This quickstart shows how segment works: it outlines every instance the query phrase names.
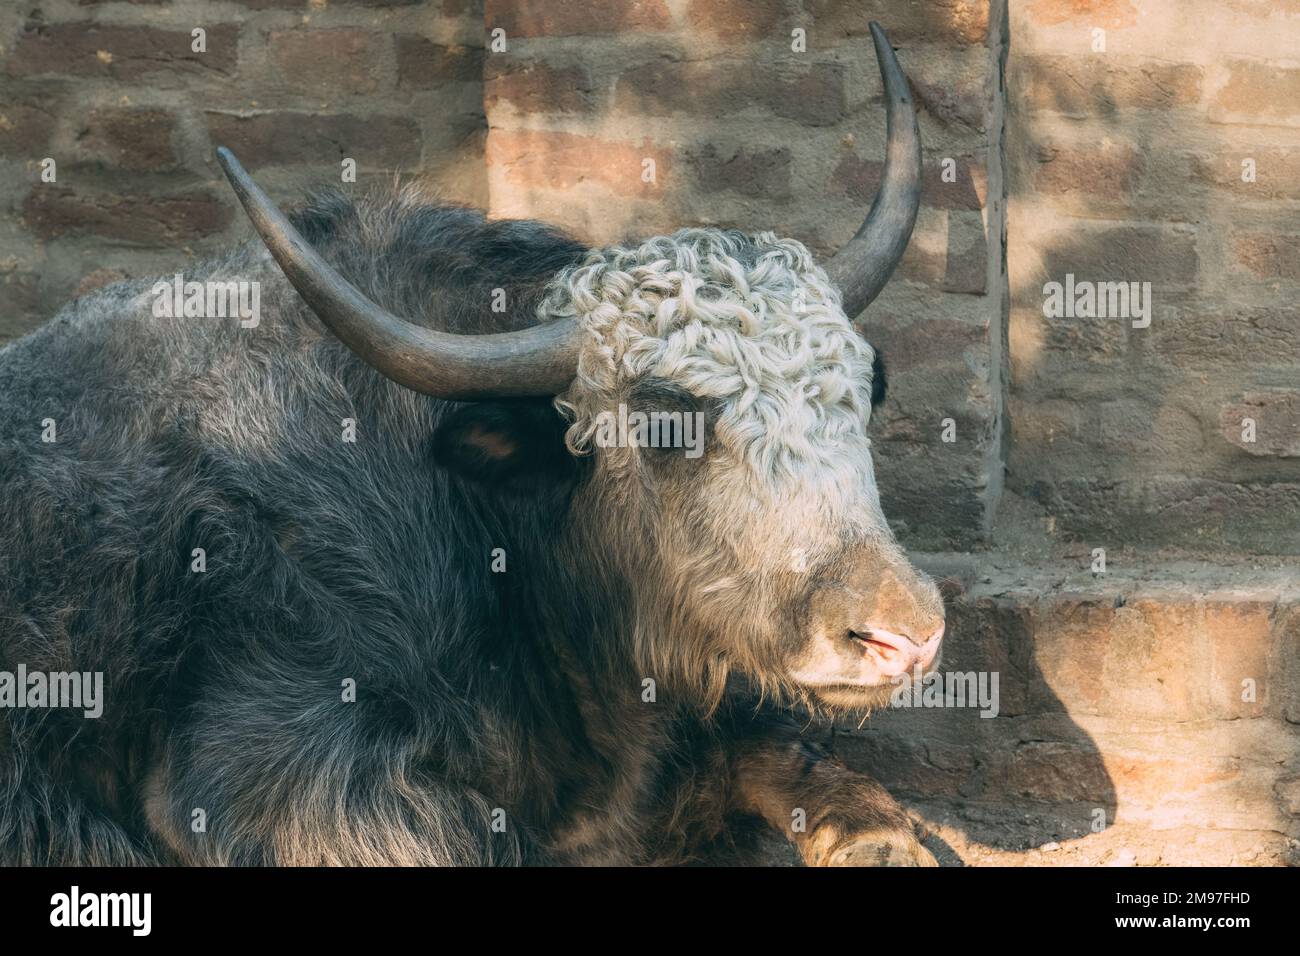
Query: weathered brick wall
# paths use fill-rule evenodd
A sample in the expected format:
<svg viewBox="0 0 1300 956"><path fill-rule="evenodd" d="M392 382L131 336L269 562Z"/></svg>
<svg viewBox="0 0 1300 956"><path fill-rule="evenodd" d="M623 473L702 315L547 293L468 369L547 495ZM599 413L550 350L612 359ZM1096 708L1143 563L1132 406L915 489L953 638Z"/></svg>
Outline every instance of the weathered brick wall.
<svg viewBox="0 0 1300 956"><path fill-rule="evenodd" d="M596 243L699 223L781 229L827 254L852 233L878 182L884 122L866 20L880 18L900 50L920 105L927 169L924 205L913 242L897 278L863 318L864 332L891 357L894 396L878 419L878 467L890 515L914 548L965 548L987 539L1006 476L1010 490L1039 504L1049 533L1104 545L1171 544L1221 551L1300 553L1300 354L1295 303L1300 287L1300 69L1300 5L1294 0L843 0L441 0L37 1L0 9L0 339L34 327L78 291L121 276L160 274L219 248L244 230L211 158L215 143L231 145L278 199L338 176L342 158L356 158L361 182L397 169L424 178L446 195L486 206L495 214L550 217ZM1044 282L1082 280L1151 282L1154 311L1149 329L1121 320L1045 317ZM56 182L40 181L44 158L58 162ZM206 30L207 51L192 50L194 28ZM1243 419L1255 420L1254 441L1243 438Z"/></svg>
<svg viewBox="0 0 1300 956"><path fill-rule="evenodd" d="M1216 552L1300 554L1300 106L1300 2L1283 0L1029 0L1012 4L1007 137L1008 257L1012 301L1010 320L1009 488L1039 502L1057 529L1097 543L1173 544ZM1154 307L1148 329L1118 318L1045 318L1043 285L1072 273L1078 280L1151 282ZM1254 441L1243 440L1245 418L1256 420Z"/></svg>
<svg viewBox="0 0 1300 956"><path fill-rule="evenodd" d="M896 278L866 314L864 331L889 356L892 396L876 424L877 468L889 509L910 543L923 547L965 547L983 537L1000 487L1002 297L998 66L1003 24L988 0L834 2L825 0L581 0L550 4L486 0L485 28L502 31L504 49L489 47L485 63L488 178L494 214L548 217L598 244L649 235L692 224L782 231L829 255L860 225L879 181L885 131L880 81L866 24L874 17L885 25L907 69L918 101L927 170L923 206L912 243ZM799 29L807 39L804 51L794 50Z"/></svg>
<svg viewBox="0 0 1300 956"><path fill-rule="evenodd" d="M215 4L201 0L33 0L0 6L0 267L0 342L45 320L78 291L126 276L167 274L247 233L213 158L215 145L228 144L278 200L296 199L306 185L341 181L343 158L356 159L358 184L398 170L421 175L448 197L484 205L481 7L470 0L423 3L406 0L243 0ZM42 183L40 163L54 158L56 181ZM206 30L206 52L193 50L195 28Z"/></svg>

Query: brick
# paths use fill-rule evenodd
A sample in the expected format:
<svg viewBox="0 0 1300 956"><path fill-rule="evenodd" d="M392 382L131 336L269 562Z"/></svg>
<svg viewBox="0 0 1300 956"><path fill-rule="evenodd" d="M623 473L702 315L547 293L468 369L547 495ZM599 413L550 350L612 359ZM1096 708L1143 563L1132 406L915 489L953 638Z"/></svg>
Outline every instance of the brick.
<svg viewBox="0 0 1300 956"><path fill-rule="evenodd" d="M922 2L899 3L894 0L868 0L848 4L840 0L803 0L803 9L812 21L809 31L810 47L826 38L869 36L868 21L879 20L887 31L892 44L906 44L918 42L958 45L984 43L988 34L990 0L926 0Z"/></svg>
<svg viewBox="0 0 1300 956"><path fill-rule="evenodd" d="M1063 283L1067 273L1073 273L1077 281L1149 281L1153 283L1153 295L1158 294L1161 286L1192 284L1198 275L1199 264L1194 233L1189 228L1140 225L1090 226L1072 229L1058 243L1043 252L1044 282L1049 279ZM1041 308L1041 283L1029 289L1037 307Z"/></svg>
<svg viewBox="0 0 1300 956"><path fill-rule="evenodd" d="M484 50L480 47L438 44L422 36L404 35L396 38L396 61L399 87L408 88L430 88L442 82L479 82L483 74Z"/></svg>
<svg viewBox="0 0 1300 956"><path fill-rule="evenodd" d="M946 292L982 295L986 290L989 253L982 218L976 213L955 211L949 214L946 234L940 237L914 233L913 239L898 268L898 275ZM932 244L934 238L941 238L941 245Z"/></svg>
<svg viewBox="0 0 1300 956"><path fill-rule="evenodd" d="M88 235L143 244L173 243L180 240L195 239L221 231L231 223L234 214L229 204L206 191L192 191L166 196L138 193L95 194L62 187L43 186L34 188L22 205L22 221L37 235L46 240Z"/></svg>
<svg viewBox="0 0 1300 956"><path fill-rule="evenodd" d="M1195 411L1183 408L1174 400L1153 406L1149 398L1118 397L1097 402L1096 414L1084 418L1086 425L1080 436L1089 445L1088 452L1094 455L1124 456L1140 467L1140 462L1155 462L1184 461L1203 452L1203 422Z"/></svg>
<svg viewBox="0 0 1300 956"><path fill-rule="evenodd" d="M189 31L164 30L150 27L104 25L85 21L44 26L28 24L19 35L4 68L9 76L59 74L106 77L122 81L133 81L159 74L231 76L236 71L238 27L232 23L206 26L206 53L194 52Z"/></svg>
<svg viewBox="0 0 1300 956"><path fill-rule="evenodd" d="M1017 566L998 569L955 598L948 615L954 655L945 650L943 671L996 666L1002 670L1003 715L984 721L971 709L877 711L864 725L845 720L832 739L833 749L848 765L873 775L927 820L948 819L970 839L1007 846L1005 861L1036 865L1047 861L1022 851L1051 839L1084 836L1060 854L1113 839L1136 845L1135 861L1151 864L1237 859L1254 859L1261 832L1286 828L1286 817L1300 814L1300 777L1290 762L1300 731L1238 704L1236 687L1243 674L1288 667L1293 681L1300 673L1300 609L1293 597L1281 607L1267 591L1287 579L1275 572L1259 592L1219 589L1220 573L1188 581L1186 566L1144 563L1138 577L1159 582L1126 604L1117 597L1136 590L1135 578L1120 572L1089 584L1070 568ZM1196 827L1252 831L1249 840L1226 848L1195 833ZM1029 683L1035 696L1028 714L1006 710L1008 687ZM1105 810L1106 833L1089 832L1096 808ZM1279 643L1274 608L1291 632ZM1162 712L1151 707L1167 694L1176 705ZM1188 694L1202 704L1191 712L1181 697ZM1161 831L1172 835L1168 843L1151 847ZM1004 662L995 657L999 645L1009 650ZM987 641L993 650L970 653ZM1105 716L1123 710L1132 716Z"/></svg>
<svg viewBox="0 0 1300 956"><path fill-rule="evenodd" d="M585 65L556 66L541 60L521 60L498 57L488 61L484 77L484 103L489 110L505 100L520 112L530 114L592 112L595 102L594 98L597 88Z"/></svg>
<svg viewBox="0 0 1300 956"><path fill-rule="evenodd" d="M1079 117L1092 118L1134 109L1163 110L1196 104L1200 98L1204 72L1198 67L1185 64L1150 63L1134 65L1115 62L1111 57L1068 57L1034 54L1015 58L1016 75L1008 79L1009 92L1031 110L1052 111Z"/></svg>
<svg viewBox="0 0 1300 956"><path fill-rule="evenodd" d="M1228 61L1229 76L1227 82L1213 97L1210 112L1211 118L1225 122L1245 122L1294 126L1300 124L1300 68L1282 67L1258 60L1239 59Z"/></svg>
<svg viewBox="0 0 1300 956"><path fill-rule="evenodd" d="M1085 368L1093 373L1123 361L1128 352L1129 342L1126 321L1110 319L1085 319L1043 316L1042 298L1034 289L1026 289L1020 294L1028 305L1012 307L1010 314L1010 337L1015 358L1027 350L1035 356L1034 374L1041 379L1056 380L1058 372L1069 372ZM1033 403L1021 409L1026 422L1033 416ZM1019 424L1013 418L1013 427L1019 428Z"/></svg>
<svg viewBox="0 0 1300 956"><path fill-rule="evenodd" d="M843 66L836 64L815 64L809 67L796 66L764 72L749 85L739 82L738 76L751 75L747 64L742 73L737 65L723 62L657 60L628 69L616 80L615 103L622 111L655 115L683 112L715 117L729 117L758 106L808 126L834 125L848 115Z"/></svg>
<svg viewBox="0 0 1300 956"><path fill-rule="evenodd" d="M654 196L660 193L663 183L670 181L673 165L672 155L664 148L645 141L639 144L606 140L596 137L561 132L494 130L487 140L487 165L503 167L507 180L515 185L563 190L588 182L599 183L620 196ZM642 183L643 161L648 158L655 161L657 183Z"/></svg>
<svg viewBox="0 0 1300 956"><path fill-rule="evenodd" d="M945 466L951 461L952 452L934 452L918 459L911 468L906 458L891 459L891 452L882 445L881 454L876 460L882 499L893 530L918 547L936 550L973 548L982 540L985 504L980 488L972 486L970 477L960 475L935 479L935 472L946 472ZM938 419L928 422L928 449L939 446ZM954 414L962 434L974 434L973 422Z"/></svg>
<svg viewBox="0 0 1300 956"><path fill-rule="evenodd" d="M1203 453L1203 424L1195 409L1185 408L1173 400L1153 406L1149 398L1095 397L1085 403L1088 413L1081 413L1077 399L1062 398L1021 400L1018 396L1010 404L1016 441L1052 455L1051 464L1041 469L1056 474L1073 474L1099 469L1098 462L1121 461L1134 468L1166 465L1169 461L1184 461ZM1068 354L1054 355L1040 363L1042 375L1055 386L1052 395L1069 395L1077 388L1076 381L1106 370L1088 367L1097 360L1088 355L1088 364L1076 361L1072 368Z"/></svg>
<svg viewBox="0 0 1300 956"><path fill-rule="evenodd" d="M815 127L834 125L847 115L847 100L845 89L843 68L835 64L815 64L811 68L794 74L776 78L776 82L766 91L767 104L776 115Z"/></svg>
<svg viewBox="0 0 1300 956"><path fill-rule="evenodd" d="M1287 481L1223 480L1172 474L1149 476L1141 472L1122 476L1064 478L1026 482L1022 474L1029 469L1012 467L1009 473L1020 480L1017 486L1055 517L1057 531L1072 538L1088 540L1104 537L1107 542L1143 545L1173 545L1199 551L1208 549L1219 555L1228 549L1250 554L1298 555L1300 546L1293 528L1300 526L1300 482Z"/></svg>
<svg viewBox="0 0 1300 956"><path fill-rule="evenodd" d="M1282 717L1291 724L1300 724L1300 602L1295 602L1280 611L1277 624L1278 632L1277 652L1279 656L1280 685L1278 689L1279 711Z"/></svg>
<svg viewBox="0 0 1300 956"><path fill-rule="evenodd" d="M65 108L62 102L47 92L35 91L18 93L10 88L7 92L5 103L0 104L0 156L22 159L42 158L49 155L58 115Z"/></svg>
<svg viewBox="0 0 1300 956"><path fill-rule="evenodd" d="M503 29L508 37L571 36L596 36L638 31L662 31L671 28L671 15L664 0L566 0L562 3L519 3L514 0L484 0L484 21L488 30Z"/></svg>
<svg viewBox="0 0 1300 956"><path fill-rule="evenodd" d="M1295 15L1300 14L1300 0L1225 0L1224 6L1235 14L1267 21L1275 17L1280 13Z"/></svg>
<svg viewBox="0 0 1300 956"><path fill-rule="evenodd" d="M1054 596L1051 600L1034 607L1032 623L1039 677L1031 688L1031 706L1036 710L1067 710L1093 715L1102 711L1106 693L1103 665L1113 637L1115 611L1114 600L1099 597L1073 598ZM1078 653L1081 646L1089 649L1087 654Z"/></svg>
<svg viewBox="0 0 1300 956"><path fill-rule="evenodd" d="M343 95L372 93L380 88L383 64L391 57L391 44L387 37L372 32L355 29L313 30L274 31L269 38L270 54L284 80L298 89L333 98Z"/></svg>
<svg viewBox="0 0 1300 956"><path fill-rule="evenodd" d="M1248 200L1277 200L1300 201L1300 149L1256 149L1243 147L1214 156L1193 156L1192 161L1192 175L1199 182L1230 190L1235 197ZM1254 182L1243 181L1243 160L1254 159Z"/></svg>
<svg viewBox="0 0 1300 956"><path fill-rule="evenodd" d="M1266 710L1272 639L1272 615L1275 602L1259 600L1208 600L1204 610L1204 625L1210 648L1210 693L1213 715L1221 719L1251 718L1264 716ZM1247 680L1253 681L1255 701L1244 701Z"/></svg>
<svg viewBox="0 0 1300 956"><path fill-rule="evenodd" d="M914 71L909 77L909 84L921 112L927 113L945 126L964 126L974 130L984 130L986 121L986 112L989 106L987 94L983 87L983 76L979 85L975 86L955 80L950 76L942 76L929 80L926 75Z"/></svg>
<svg viewBox="0 0 1300 956"><path fill-rule="evenodd" d="M1139 13L1133 0L1031 0L1026 9L1028 16L1037 24L1043 26L1054 26L1064 23L1082 24L1087 26L1111 29L1127 27L1136 24Z"/></svg>
<svg viewBox="0 0 1300 956"><path fill-rule="evenodd" d="M1208 703L1208 663L1199 657L1191 640L1201 626L1201 610L1195 599L1183 596L1181 600L1138 598L1115 609L1102 671L1104 683L1102 713L1120 716L1175 720L1190 720L1201 716Z"/></svg>
<svg viewBox="0 0 1300 956"><path fill-rule="evenodd" d="M692 0L686 11L686 24L692 32L710 35L729 41L742 39L777 38L788 41L795 23L788 17L783 0Z"/></svg>
<svg viewBox="0 0 1300 956"><path fill-rule="evenodd" d="M990 785L982 796L1062 804L1086 801L1095 806L1104 807L1113 804L1112 779L1095 747L1070 741L1028 741L1016 746L1009 754L993 753L985 778Z"/></svg>
<svg viewBox="0 0 1300 956"><path fill-rule="evenodd" d="M1258 278L1266 280L1281 279L1300 282L1300 235L1290 234L1247 234L1237 236L1233 242L1233 252L1238 265Z"/></svg>
<svg viewBox="0 0 1300 956"><path fill-rule="evenodd" d="M1220 432L1228 442L1253 456L1288 458L1300 457L1300 391L1293 389L1280 389L1272 391L1248 393L1238 400L1224 407L1220 416ZM1243 436L1243 422L1247 418L1255 423L1254 441L1244 441Z"/></svg>
<svg viewBox="0 0 1300 956"><path fill-rule="evenodd" d="M213 111L207 114L208 131L213 145L226 145L248 166L336 163L344 157L354 158L364 167L412 166L419 162L422 140L418 126L409 119L383 116L323 115L295 112L274 112L245 115Z"/></svg>
<svg viewBox="0 0 1300 956"><path fill-rule="evenodd" d="M10 266L0 261L0 343L19 337L36 328L45 317L40 308L40 277L37 273Z"/></svg>
<svg viewBox="0 0 1300 956"><path fill-rule="evenodd" d="M952 183L944 180L945 169L943 159L927 161L923 171L922 190L922 202L931 207L943 209L962 209L975 211L983 209L987 194L987 169L983 162L971 156L963 156L954 158ZM871 203L879 188L883 170L883 160L864 160L852 151L846 151L841 157L832 176L832 182L845 196L860 203Z"/></svg>
<svg viewBox="0 0 1300 956"><path fill-rule="evenodd" d="M962 597L948 601L948 630L940 668L944 672L998 674L998 712L1000 717L1013 717L1029 713L1032 708L1032 689L1036 683L1037 668L1032 627L1032 616L1028 609L1011 601L981 597ZM1045 709L1053 712L1061 709L1057 701L1057 706L1048 705ZM1043 695L1039 694L1038 703L1043 704Z"/></svg>
<svg viewBox="0 0 1300 956"><path fill-rule="evenodd" d="M713 193L732 191L744 195L776 201L789 198L791 191L791 154L789 149L782 147L767 149L750 149L742 147L720 147L714 144L707 144L687 151L687 159L693 171L698 188Z"/></svg>
<svg viewBox="0 0 1300 956"><path fill-rule="evenodd" d="M1274 786L1274 792L1278 798L1279 808L1284 812L1293 817L1300 817L1300 774L1292 774L1278 779Z"/></svg>
<svg viewBox="0 0 1300 956"><path fill-rule="evenodd" d="M1039 147L1036 156L1037 165L1031 170L1034 188L1040 193L1055 196L1095 197L1115 201L1127 199L1135 190L1143 168L1142 153L1134 145L1105 140L1094 149L1070 148L1045 144Z"/></svg>
<svg viewBox="0 0 1300 956"><path fill-rule="evenodd" d="M76 125L76 158L128 170L139 171L160 171L174 169L179 165L174 145L176 130L176 116L163 110L107 108L89 111Z"/></svg>
<svg viewBox="0 0 1300 956"><path fill-rule="evenodd" d="M1167 756L1156 753L1127 752L1105 754L1105 766L1121 806L1131 803L1147 807L1157 807L1169 804L1171 795L1175 794L1186 803L1197 791L1241 780L1241 761L1234 757L1213 755L1197 756Z"/></svg>
<svg viewBox="0 0 1300 956"><path fill-rule="evenodd" d="M918 322L915 315L899 316L885 304L875 304L867 314L867 320L859 328L860 333L885 355L889 374L897 372L900 377L915 375L919 378L928 369L951 366L966 366L968 349L973 354L981 354L987 347L987 328L975 322L929 316ZM905 387L905 378L895 378L890 387Z"/></svg>
<svg viewBox="0 0 1300 956"><path fill-rule="evenodd" d="M1280 307L1254 307L1250 308L1219 306L1198 301L1178 310L1169 321L1153 320L1152 327L1144 332L1141 341L1148 351L1147 361L1185 369L1221 371L1226 363L1254 369L1282 366L1300 366L1300 337L1295 335L1295 309Z"/></svg>

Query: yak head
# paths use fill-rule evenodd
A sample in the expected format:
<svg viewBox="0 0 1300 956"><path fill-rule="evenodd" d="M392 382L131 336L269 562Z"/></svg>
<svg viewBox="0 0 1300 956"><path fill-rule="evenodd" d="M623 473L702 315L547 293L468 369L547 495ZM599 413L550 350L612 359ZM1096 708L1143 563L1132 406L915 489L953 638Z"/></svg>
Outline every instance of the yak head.
<svg viewBox="0 0 1300 956"><path fill-rule="evenodd" d="M863 708L883 703L897 682L934 665L944 629L943 605L934 584L906 560L881 511L867 429L873 405L884 393L883 367L850 322L881 290L908 243L920 198L920 141L906 80L881 29L871 24L888 106L888 144L881 188L861 230L822 268L801 243L770 234L692 228L634 245L594 251L550 280L533 326L489 335L455 335L402 320L366 299L305 243L227 151L219 157L250 217L290 281L325 324L363 359L400 384L442 398L473 402L549 397L564 426L514 440L485 416L467 418L477 450L487 462L551 434L557 447L545 454L587 457L571 508L605 574L612 569L633 607L632 650L651 674L691 677L707 698L716 699L728 672L741 671L775 694L833 708Z"/></svg>

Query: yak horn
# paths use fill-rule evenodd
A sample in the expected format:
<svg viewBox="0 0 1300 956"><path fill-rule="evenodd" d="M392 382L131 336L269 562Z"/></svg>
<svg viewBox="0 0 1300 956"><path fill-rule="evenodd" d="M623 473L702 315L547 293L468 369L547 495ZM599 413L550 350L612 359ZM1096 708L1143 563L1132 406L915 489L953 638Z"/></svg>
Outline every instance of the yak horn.
<svg viewBox="0 0 1300 956"><path fill-rule="evenodd" d="M216 156L257 232L291 284L317 316L348 347L381 374L410 389L440 398L462 400L555 395L566 388L576 373L580 340L577 324L569 319L498 334L459 335L433 330L407 322L374 304L336 271L308 243L252 179L229 150L219 147Z"/></svg>
<svg viewBox="0 0 1300 956"><path fill-rule="evenodd" d="M861 313L883 288L903 254L911 235L919 207L921 183L921 147L916 115L906 78L882 28L873 20L870 27L882 78L886 102L887 132L886 156L880 187L865 221L854 236L826 265L828 276L841 290L844 313L851 318Z"/></svg>

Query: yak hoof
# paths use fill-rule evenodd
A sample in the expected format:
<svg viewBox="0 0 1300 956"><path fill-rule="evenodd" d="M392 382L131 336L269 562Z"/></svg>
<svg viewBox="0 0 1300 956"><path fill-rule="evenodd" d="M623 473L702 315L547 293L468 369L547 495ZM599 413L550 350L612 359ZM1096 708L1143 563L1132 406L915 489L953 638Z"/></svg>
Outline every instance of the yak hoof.
<svg viewBox="0 0 1300 956"><path fill-rule="evenodd" d="M939 865L933 854L910 834L900 833L879 833L861 836L832 852L825 865L835 867L935 867Z"/></svg>

